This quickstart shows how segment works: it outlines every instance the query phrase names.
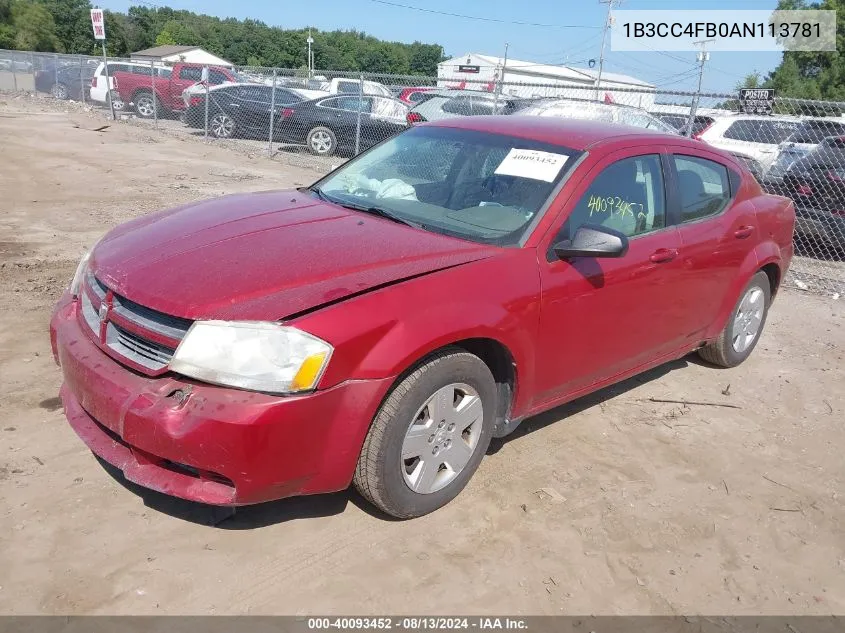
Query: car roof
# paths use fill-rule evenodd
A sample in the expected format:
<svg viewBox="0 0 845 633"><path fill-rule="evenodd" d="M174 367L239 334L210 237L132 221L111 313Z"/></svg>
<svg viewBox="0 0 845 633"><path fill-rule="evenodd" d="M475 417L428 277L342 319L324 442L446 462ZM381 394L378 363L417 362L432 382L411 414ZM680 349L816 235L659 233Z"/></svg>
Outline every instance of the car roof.
<svg viewBox="0 0 845 633"><path fill-rule="evenodd" d="M670 142L674 145L681 144L688 144L692 147L701 147L701 142L662 132L650 131L643 128L591 120L569 119L561 117L523 116L516 114L507 116L473 116L449 118L421 124L421 126L450 127L519 137L537 141L554 143L580 151L602 143L624 138L632 142L652 142L659 144Z"/></svg>

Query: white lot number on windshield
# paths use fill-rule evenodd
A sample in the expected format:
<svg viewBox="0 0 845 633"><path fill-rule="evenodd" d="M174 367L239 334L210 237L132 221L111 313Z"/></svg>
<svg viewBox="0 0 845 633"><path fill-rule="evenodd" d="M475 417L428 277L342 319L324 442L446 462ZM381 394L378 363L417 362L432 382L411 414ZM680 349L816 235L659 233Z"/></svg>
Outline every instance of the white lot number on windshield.
<svg viewBox="0 0 845 633"><path fill-rule="evenodd" d="M549 182L553 182L569 157L559 154L535 150L520 149L512 148L496 169L494 173L498 175L506 175L527 178Z"/></svg>

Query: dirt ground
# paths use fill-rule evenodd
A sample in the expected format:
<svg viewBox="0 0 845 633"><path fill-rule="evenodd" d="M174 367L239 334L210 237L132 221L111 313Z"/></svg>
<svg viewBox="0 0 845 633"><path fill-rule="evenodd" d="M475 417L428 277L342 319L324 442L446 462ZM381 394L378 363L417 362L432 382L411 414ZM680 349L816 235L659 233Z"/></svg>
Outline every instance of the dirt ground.
<svg viewBox="0 0 845 633"><path fill-rule="evenodd" d="M61 377L50 355L47 327L51 308L87 246L113 225L149 211L202 197L307 184L317 173L119 122L97 133L101 115L8 94L0 98L0 526L0 614L394 613L635 614L845 614L845 362L844 302L785 288L775 303L762 341L746 365L721 371L689 358L525 422L516 436L495 444L466 490L450 506L421 519L399 523L375 516L354 492L289 500L239 510L233 517L138 489L101 466L65 422L57 397ZM649 398L705 401L737 408L651 402Z"/></svg>

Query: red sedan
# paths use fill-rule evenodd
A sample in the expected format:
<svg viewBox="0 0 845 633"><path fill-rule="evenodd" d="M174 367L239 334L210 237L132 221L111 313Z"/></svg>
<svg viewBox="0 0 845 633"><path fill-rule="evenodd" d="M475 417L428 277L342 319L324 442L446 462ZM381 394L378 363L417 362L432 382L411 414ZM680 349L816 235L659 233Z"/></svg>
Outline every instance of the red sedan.
<svg viewBox="0 0 845 633"><path fill-rule="evenodd" d="M698 141L619 126L546 117L461 117L412 128L352 160L306 189L223 197L143 217L111 230L80 263L69 290L57 304L51 325L52 348L65 377L61 395L69 423L95 454L121 469L129 481L179 497L219 505L250 504L288 496L339 491L353 483L366 498L393 517L417 517L441 507L457 495L477 469L492 437L508 435L523 419L694 351L716 365L733 366L745 361L758 342L772 300L791 261L794 209L788 199L764 194L743 163Z"/></svg>

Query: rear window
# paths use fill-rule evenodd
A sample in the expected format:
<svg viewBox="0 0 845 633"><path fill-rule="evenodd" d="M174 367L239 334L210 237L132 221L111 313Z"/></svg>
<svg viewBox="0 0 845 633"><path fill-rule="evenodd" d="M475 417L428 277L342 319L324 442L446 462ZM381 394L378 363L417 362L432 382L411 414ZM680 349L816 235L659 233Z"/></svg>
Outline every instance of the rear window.
<svg viewBox="0 0 845 633"><path fill-rule="evenodd" d="M196 81L201 81L202 69L198 67L181 67L179 74L179 79L185 80Z"/></svg>
<svg viewBox="0 0 845 633"><path fill-rule="evenodd" d="M209 70L209 83L213 85L218 85L226 82L230 79L223 73L219 71L213 70Z"/></svg>
<svg viewBox="0 0 845 633"><path fill-rule="evenodd" d="M799 143L816 144L821 142L827 137L845 135L845 124L832 121L809 121L800 125L788 139L789 142Z"/></svg>
<svg viewBox="0 0 845 633"><path fill-rule="evenodd" d="M784 141L794 132L798 125L796 122L772 120L741 119L733 122L724 133L724 138L747 142L776 145Z"/></svg>
<svg viewBox="0 0 845 633"><path fill-rule="evenodd" d="M449 100L443 104L442 109L447 112L464 116L479 115L489 115L494 113L494 102L492 99L469 96L459 96ZM500 102L500 107L504 108L504 102Z"/></svg>

